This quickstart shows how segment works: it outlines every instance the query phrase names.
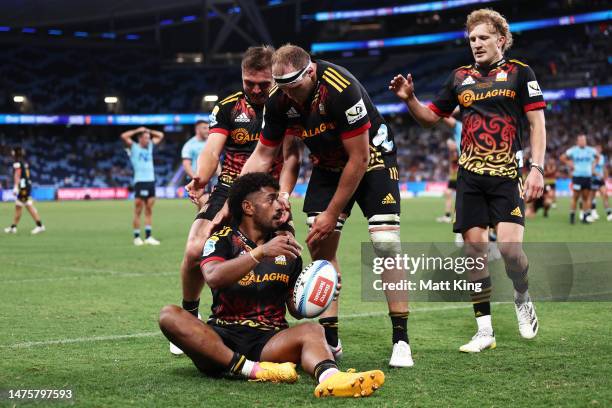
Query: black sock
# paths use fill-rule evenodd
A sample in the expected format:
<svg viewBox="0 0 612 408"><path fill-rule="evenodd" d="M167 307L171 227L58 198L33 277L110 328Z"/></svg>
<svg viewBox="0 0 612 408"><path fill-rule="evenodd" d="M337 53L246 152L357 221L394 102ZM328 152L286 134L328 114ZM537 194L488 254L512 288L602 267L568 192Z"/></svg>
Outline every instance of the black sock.
<svg viewBox="0 0 612 408"><path fill-rule="evenodd" d="M182 308L190 313L197 318L198 314L200 299L198 299L194 301L189 301L183 300L182 303Z"/></svg>
<svg viewBox="0 0 612 408"><path fill-rule="evenodd" d="M15 228L18 226L16 224L12 224L11 227L11 228Z"/></svg>
<svg viewBox="0 0 612 408"><path fill-rule="evenodd" d="M36 225L39 227L42 227L42 222L40 221L36 221Z"/></svg>
<svg viewBox="0 0 612 408"><path fill-rule="evenodd" d="M574 224L575 222L575 211L571 211L570 214L570 223Z"/></svg>
<svg viewBox="0 0 612 408"><path fill-rule="evenodd" d="M145 234L146 238L152 237L151 236L151 232L152 230L151 226L145 226Z"/></svg>
<svg viewBox="0 0 612 408"><path fill-rule="evenodd" d="M338 317L327 317L325 318L320 318L319 322L324 328L326 340L330 346L335 347L338 345Z"/></svg>
<svg viewBox="0 0 612 408"><path fill-rule="evenodd" d="M497 236L495 230L491 229L489 232L489 241L492 242L496 242L497 240Z"/></svg>
<svg viewBox="0 0 612 408"><path fill-rule="evenodd" d="M519 269L515 269L514 265L506 265L506 273L508 277L512 280L514 289L519 293L523 293L528 290L528 271L529 267L528 264L525 268Z"/></svg>
<svg viewBox="0 0 612 408"><path fill-rule="evenodd" d="M446 212L445 215L448 219L449 218L451 217L451 213L450 212Z"/></svg>
<svg viewBox="0 0 612 408"><path fill-rule="evenodd" d="M394 344L400 341L403 341L409 344L407 329L407 323L409 312L404 312L396 313L390 312L389 315L391 320L392 326L392 340L393 344Z"/></svg>
<svg viewBox="0 0 612 408"><path fill-rule="evenodd" d="M612 214L612 210L611 208L607 208L606 211L607 215L608 215Z"/></svg>
<svg viewBox="0 0 612 408"><path fill-rule="evenodd" d="M596 201L597 200L593 199L591 205L592 203L591 208L592 209L596 209Z"/></svg>
<svg viewBox="0 0 612 408"><path fill-rule="evenodd" d="M134 229L133 234L134 234L134 238L139 238L140 236L140 229Z"/></svg>
<svg viewBox="0 0 612 408"><path fill-rule="evenodd" d="M491 313L490 301L492 289L492 284L490 276L473 282L474 284L480 284L480 289L478 292L474 291L470 293L471 300L472 300L475 317L479 317L492 314Z"/></svg>
<svg viewBox="0 0 612 408"><path fill-rule="evenodd" d="M319 378L322 373L331 368L338 368L336 362L332 360L324 360L318 363L317 363L314 369L314 376L318 383L319 381L320 383Z"/></svg>
<svg viewBox="0 0 612 408"><path fill-rule="evenodd" d="M244 355L234 352L234 354L227 368L228 372L235 375L240 375L245 362L247 361L246 357Z"/></svg>

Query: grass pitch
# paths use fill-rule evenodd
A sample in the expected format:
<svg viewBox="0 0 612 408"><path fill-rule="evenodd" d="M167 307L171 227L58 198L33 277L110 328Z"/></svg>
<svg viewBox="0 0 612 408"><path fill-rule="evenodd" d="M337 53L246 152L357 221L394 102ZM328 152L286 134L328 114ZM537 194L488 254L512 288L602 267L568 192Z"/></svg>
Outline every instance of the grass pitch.
<svg viewBox="0 0 612 408"><path fill-rule="evenodd" d="M317 400L312 396L314 381L303 372L297 385L280 385L209 379L200 375L187 357L172 357L155 321L162 305L180 302L179 264L188 228L195 213L188 201L160 201L156 204L153 233L163 244L159 247L134 247L131 242L131 202L54 202L37 204L48 231L38 236L29 236L33 223L25 213L17 236L0 235L0 389L73 389L73 401L48 403L53 406L71 405L87 407L146 406L173 407L186 406L390 406L430 407L519 406L612 406L612 342L612 303L598 302L567 303L537 302L541 331L534 341L525 341L519 338L513 307L509 304L495 304L492 313L499 348L476 355L463 355L456 350L473 335L475 327L470 305L459 303L414 303L408 325L416 367L402 370L386 368L390 352L390 325L385 304L360 301L360 242L368 240L366 223L357 208L345 227L338 257L343 269L340 333L346 352L340 368L383 369L387 376L385 386L371 398L360 400ZM612 223L601 221L589 226L568 226L567 200L560 200L558 210L553 210L549 219L538 218L527 222L526 241L612 242ZM402 241L453 241L449 225L433 222L443 209L442 199L420 199L403 201ZM0 203L0 222L9 225L14 206ZM299 239L306 237L302 213L296 212ZM35 406L47 403L27 403L3 399L0 405ZM200 307L205 314L211 297L206 289ZM293 208L301 209L299 200Z"/></svg>

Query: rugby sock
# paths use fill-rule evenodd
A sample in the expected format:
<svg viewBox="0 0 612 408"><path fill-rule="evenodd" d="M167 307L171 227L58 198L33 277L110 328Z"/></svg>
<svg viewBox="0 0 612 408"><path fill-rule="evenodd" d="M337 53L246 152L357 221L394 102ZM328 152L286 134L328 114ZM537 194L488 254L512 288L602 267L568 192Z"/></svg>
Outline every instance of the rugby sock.
<svg viewBox="0 0 612 408"><path fill-rule="evenodd" d="M570 211L570 223L573 224L575 223L575 211Z"/></svg>
<svg viewBox="0 0 612 408"><path fill-rule="evenodd" d="M516 304L521 304L525 303L530 300L530 296L529 295L528 290L526 290L522 293L515 290L514 293L514 299Z"/></svg>
<svg viewBox="0 0 612 408"><path fill-rule="evenodd" d="M596 209L596 199L593 199L591 203L591 207L592 211L594 209Z"/></svg>
<svg viewBox="0 0 612 408"><path fill-rule="evenodd" d="M228 366L228 371L232 374L237 375L241 375L247 378L254 378L254 373L258 371L259 365L255 362L249 360L243 355L235 352Z"/></svg>
<svg viewBox="0 0 612 408"><path fill-rule="evenodd" d="M451 217L451 213L450 212L446 212L445 215L445 217L450 218Z"/></svg>
<svg viewBox="0 0 612 408"><path fill-rule="evenodd" d="M190 313L197 318L198 316L199 307L200 299L198 299L194 301L187 301L183 299L182 302L182 308Z"/></svg>
<svg viewBox="0 0 612 408"><path fill-rule="evenodd" d="M328 317L324 318L320 318L318 322L324 327L325 335L327 343L331 346L335 348L338 344L338 317Z"/></svg>
<svg viewBox="0 0 612 408"><path fill-rule="evenodd" d="M497 236L495 230L491 229L490 231L489 229L489 241L492 242L496 242L497 240Z"/></svg>
<svg viewBox="0 0 612 408"><path fill-rule="evenodd" d="M318 363L317 363L314 369L314 377L317 379L318 383L322 383L324 381L330 376L334 374L339 371L336 362L332 360L324 360Z"/></svg>
<svg viewBox="0 0 612 408"><path fill-rule="evenodd" d="M36 221L36 224L38 227L42 227L42 222L39 220L40 221Z"/></svg>
<svg viewBox="0 0 612 408"><path fill-rule="evenodd" d="M145 228L145 234L146 238L152 237L151 236L152 227L150 225L146 225Z"/></svg>
<svg viewBox="0 0 612 408"><path fill-rule="evenodd" d="M15 228L18 226L15 224L11 224L11 228Z"/></svg>
<svg viewBox="0 0 612 408"><path fill-rule="evenodd" d="M479 285L481 291L469 293L473 304L473 308L479 330L488 330L492 331L490 298L491 298L492 285L490 276L476 281L472 282Z"/></svg>
<svg viewBox="0 0 612 408"><path fill-rule="evenodd" d="M512 280L514 288L516 292L523 293L527 291L528 287L528 272L529 266L522 268L516 269L514 265L506 264L506 273L508 277Z"/></svg>
<svg viewBox="0 0 612 408"><path fill-rule="evenodd" d="M393 344L403 341L409 344L407 329L407 324L409 312L401 312L397 313L391 312L389 314L391 320L392 326L392 340Z"/></svg>
<svg viewBox="0 0 612 408"><path fill-rule="evenodd" d="M140 229L135 229L133 230L134 238L139 238L140 236Z"/></svg>
<svg viewBox="0 0 612 408"><path fill-rule="evenodd" d="M606 214L608 215L612 214L612 209L610 208L606 208Z"/></svg>

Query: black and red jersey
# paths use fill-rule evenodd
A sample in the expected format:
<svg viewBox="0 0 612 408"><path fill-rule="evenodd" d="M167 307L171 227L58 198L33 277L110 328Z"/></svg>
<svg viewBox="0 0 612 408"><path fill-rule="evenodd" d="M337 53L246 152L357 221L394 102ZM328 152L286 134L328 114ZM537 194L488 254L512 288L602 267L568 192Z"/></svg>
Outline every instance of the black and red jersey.
<svg viewBox="0 0 612 408"><path fill-rule="evenodd" d="M534 73L529 66L519 61L503 59L489 67L480 67L476 65L464 66L454 70L435 99L428 107L439 116L448 117L459 103L463 125L459 165L466 170L479 174L512 178L518 177L519 159L516 154L522 149L522 126L525 113L534 110L545 108L545 103Z"/></svg>
<svg viewBox="0 0 612 408"><path fill-rule="evenodd" d="M286 303L288 299L302 268L302 261L300 257L294 260L290 260L283 256L279 256L273 259L267 258L259 264L239 281L226 288L212 289L213 301L211 308L212 313L209 319L209 323L220 325L244 325L265 330L279 329L289 327L285 318L286 310ZM237 226L224 226L207 240L204 246L201 263L201 268L209 261L224 261L238 257L258 246L242 233Z"/></svg>
<svg viewBox="0 0 612 408"><path fill-rule="evenodd" d="M309 101L304 107L293 101L275 86L265 107L265 122L260 142L271 147L280 144L285 134L292 134L301 138L309 149L314 166L335 171L342 170L349 159L341 140L357 136L365 131L369 131L370 149L370 161L368 170L386 167L382 157L391 155L395 158L396 148L392 133L362 85L351 73L344 68L321 60L316 60L316 73L318 82Z"/></svg>
<svg viewBox="0 0 612 408"><path fill-rule="evenodd" d="M219 177L220 182L230 185L238 177L244 164L255 148L260 136L263 117L263 107L250 104L246 95L241 91L230 95L219 102L214 108L210 116L210 135L217 133L228 136L224 147L224 158L221 173ZM282 154L280 154L273 167L273 175L278 179L282 166Z"/></svg>

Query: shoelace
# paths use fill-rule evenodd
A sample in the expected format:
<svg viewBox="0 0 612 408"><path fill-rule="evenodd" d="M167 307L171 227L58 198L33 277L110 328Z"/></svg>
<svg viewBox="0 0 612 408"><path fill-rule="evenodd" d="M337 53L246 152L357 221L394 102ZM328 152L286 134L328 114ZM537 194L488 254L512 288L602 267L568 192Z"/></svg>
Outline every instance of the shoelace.
<svg viewBox="0 0 612 408"><path fill-rule="evenodd" d="M531 314L530 312L531 308L527 302L526 302L518 306L519 315L522 319L526 320L530 323L532 319Z"/></svg>
<svg viewBox="0 0 612 408"><path fill-rule="evenodd" d="M472 340L474 340L478 338L490 337L493 335L487 331L481 330L480 329L472 338Z"/></svg>

